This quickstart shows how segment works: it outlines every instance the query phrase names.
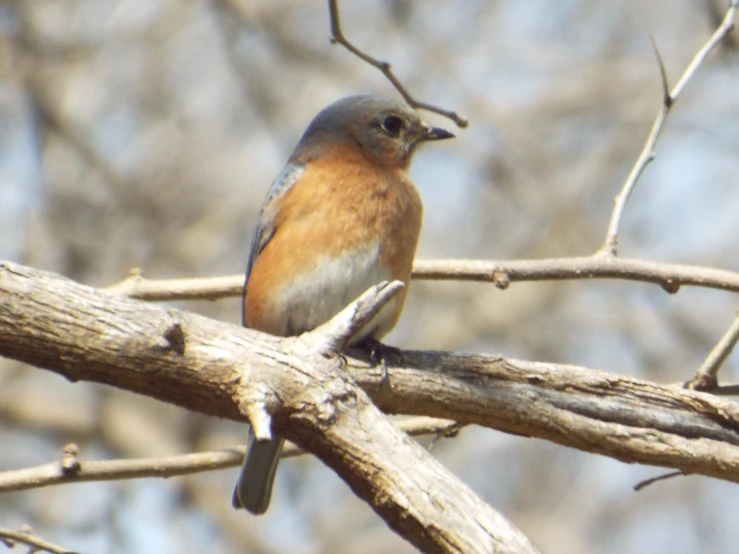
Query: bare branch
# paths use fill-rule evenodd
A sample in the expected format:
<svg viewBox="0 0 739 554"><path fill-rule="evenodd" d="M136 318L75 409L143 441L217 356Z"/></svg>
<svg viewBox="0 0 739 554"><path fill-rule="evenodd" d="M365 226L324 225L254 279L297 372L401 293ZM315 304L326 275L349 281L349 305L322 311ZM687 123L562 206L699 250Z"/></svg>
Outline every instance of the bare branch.
<svg viewBox="0 0 739 554"><path fill-rule="evenodd" d="M537 551L524 535L478 497L420 445L395 428L348 375L344 361L311 349L310 336L279 338L199 316L102 293L57 276L8 262L0 265L0 354L54 371L73 381L89 380L144 394L195 411L242 421L246 419L243 399L249 387L268 389L276 399L270 411L274 431L314 454L339 474L359 497L369 503L388 525L422 551L528 553ZM181 338L174 347L166 336L173 325L179 326ZM362 362L363 373L374 373ZM410 467L415 478L406 478Z"/></svg>
<svg viewBox="0 0 739 554"><path fill-rule="evenodd" d="M0 543L4 544L9 548L13 548L17 543L31 547L28 552L37 552L42 551L54 554L77 554L66 548L38 538L31 535L31 529L27 525L19 531L15 531L8 529L4 529L0 528Z"/></svg>
<svg viewBox="0 0 739 554"><path fill-rule="evenodd" d="M460 431L465 425L461 424L458 422L450 422L452 423L446 426L438 432L431 442L428 447L430 452L440 440L446 438L452 438L457 436Z"/></svg>
<svg viewBox="0 0 739 554"><path fill-rule="evenodd" d="M390 63L370 56L352 44L344 35L342 30L338 4L338 0L329 0L329 8L331 39L332 43L341 45L357 57L381 71L401 95L408 105L414 108L428 111L439 114L452 120L458 127L463 128L467 127L469 123L467 119L461 116L454 111L447 110L416 100L393 73Z"/></svg>
<svg viewBox="0 0 739 554"><path fill-rule="evenodd" d="M62 484L95 481L104 481L143 478L167 478L237 467L243 463L244 445L220 450L164 457L95 461L78 461L73 471L64 468L61 462L53 462L23 469L0 472L0 494ZM431 434L445 436L443 434L454 422L442 419L420 416L393 423L398 429L412 436L418 436ZM283 458L290 458L305 454L305 451L288 442L280 453Z"/></svg>
<svg viewBox="0 0 739 554"><path fill-rule="evenodd" d="M681 93L684 88L711 51L734 29L734 21L739 4L739 0L731 0L721 22L710 38L701 48L691 61L673 89L671 94L673 103Z"/></svg>
<svg viewBox="0 0 739 554"><path fill-rule="evenodd" d="M739 313L726 332L713 349L697 371L693 379L684 386L690 389L711 392L718 387L718 381L717 376L720 369L725 361L733 350L739 338Z"/></svg>
<svg viewBox="0 0 739 554"><path fill-rule="evenodd" d="M511 283L517 281L539 281L593 279L622 279L657 284L670 294L678 292L680 286L687 285L739 292L739 274L730 271L705 267L670 264L639 260L589 256L567 258L532 260L490 261L462 260L429 260L416 262L413 275L415 279L432 280L451 280L489 282L504 290Z"/></svg>
<svg viewBox="0 0 739 554"><path fill-rule="evenodd" d="M619 229L626 205L640 177L648 165L655 158L655 145L671 109L687 84L710 52L734 27L733 21L736 13L738 1L732 0L719 26L708 40L695 55L672 90L669 90L664 66L656 46L653 41L663 87L663 102L644 145L621 190L614 200L614 206L603 246L597 253L602 256L616 256L618 252L618 241Z"/></svg>
<svg viewBox="0 0 739 554"><path fill-rule="evenodd" d="M419 280L448 280L488 282L504 290L513 282L592 279L622 279L657 284L670 293L676 293L681 286L694 286L735 292L739 292L739 273L721 269L645 261L633 259L588 256L582 257L524 260L487 261L483 260L416 260L412 278ZM153 280L145 279L138 270L134 270L134 275L119 283L101 290L109 293L147 301L198 300L213 300L242 295L244 275L204 278Z"/></svg>
<svg viewBox="0 0 739 554"><path fill-rule="evenodd" d="M144 278L141 268L134 268L129 272L129 276L122 281L111 286L101 289L105 292L132 298L150 301L199 300L212 300L242 295L244 279L243 274L224 277L154 280Z"/></svg>
<svg viewBox="0 0 739 554"><path fill-rule="evenodd" d="M711 394L719 396L735 396L739 395L739 384L728 385L718 386L711 390Z"/></svg>
<svg viewBox="0 0 739 554"><path fill-rule="evenodd" d="M633 487L634 491L639 491L648 486L658 482L673 478L679 476L686 476L687 474L682 471L673 471L648 479L642 481L638 483Z"/></svg>
<svg viewBox="0 0 739 554"><path fill-rule="evenodd" d="M417 413L490 427L518 435L535 437L631 463L640 463L673 468L739 483L739 406L710 395L574 366L539 363L477 355L463 356L459 354L403 351L396 361L387 361L392 393L372 395L378 406L388 413ZM379 382L379 371L350 365L350 370L359 384L369 392Z"/></svg>
<svg viewBox="0 0 739 554"><path fill-rule="evenodd" d="M275 431L324 458L338 455L333 447L314 442L326 428L305 430L305 421L297 416L306 408L306 395L347 395L345 385L335 377L321 377L316 390L305 384L312 367L343 367L385 412L428 416L481 425L520 435L536 437L625 461L664 466L739 483L739 406L709 394L571 366L510 360L499 357L430 352L391 351L385 359L391 386L378 390L382 371L362 352L349 350L344 361L310 353L302 339L279 338L191 314L101 293L58 276L6 262L0 270L0 354L58 372L73 381L83 379L122 388L218 417L245 420L239 404L241 382L244 377L281 391L282 404L273 415ZM174 351L162 337L173 318L182 326L186 346L182 352ZM285 399L298 394L302 408L290 411ZM341 462L332 457L329 464L336 468Z"/></svg>

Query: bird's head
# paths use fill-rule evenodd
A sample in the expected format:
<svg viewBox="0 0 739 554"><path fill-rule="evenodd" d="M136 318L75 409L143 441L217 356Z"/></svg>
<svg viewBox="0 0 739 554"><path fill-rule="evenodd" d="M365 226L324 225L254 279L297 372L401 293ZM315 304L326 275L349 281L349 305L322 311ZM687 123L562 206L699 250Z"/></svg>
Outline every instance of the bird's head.
<svg viewBox="0 0 739 554"><path fill-rule="evenodd" d="M310 124L301 140L301 146L307 148L320 144L334 144L338 142L348 142L362 150L377 166L406 169L415 150L421 143L455 137L452 133L442 128L433 127L423 122L416 112L404 103L378 95L360 95L347 97L330 105L320 112Z"/></svg>

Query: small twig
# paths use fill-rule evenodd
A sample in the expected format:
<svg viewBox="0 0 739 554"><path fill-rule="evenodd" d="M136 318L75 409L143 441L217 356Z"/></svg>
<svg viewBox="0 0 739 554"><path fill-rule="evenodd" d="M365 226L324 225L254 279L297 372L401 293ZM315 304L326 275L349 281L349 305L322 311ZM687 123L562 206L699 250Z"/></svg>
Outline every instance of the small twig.
<svg viewBox="0 0 739 554"><path fill-rule="evenodd" d="M326 356L337 355L348 343L382 308L388 301L404 287L403 281L384 281L371 287L349 305L330 320L302 336L305 340L309 340L315 350Z"/></svg>
<svg viewBox="0 0 739 554"><path fill-rule="evenodd" d="M680 471L673 471L659 476L642 481L638 483L633 487L634 491L639 491L648 486L654 483L672 478L678 476L687 476L687 473Z"/></svg>
<svg viewBox="0 0 739 554"><path fill-rule="evenodd" d="M739 396L739 384L721 385L716 384L716 386L707 391L712 395L717 396ZM687 381L672 383L666 386L676 389L688 389L692 379L691 381Z"/></svg>
<svg viewBox="0 0 739 554"><path fill-rule="evenodd" d="M461 429L467 425L458 422L454 422L445 428L439 430L429 444L428 449L429 453L431 451L439 440L443 438L451 438L456 437Z"/></svg>
<svg viewBox="0 0 739 554"><path fill-rule="evenodd" d="M694 378L689 382L685 384L685 388L708 392L713 392L718 386L718 380L717 376L720 369L727 358L730 355L739 339L739 313L730 326L696 372Z"/></svg>
<svg viewBox="0 0 739 554"><path fill-rule="evenodd" d="M681 265L622 258L588 256L584 257L558 258L533 260L416 260L412 277L417 280L471 281L491 283L502 290L515 282L593 279L616 279L652 283L660 286L669 293L676 293L681 286L695 286L739 293L739 273L720 269L697 266ZM148 301L201 300L214 300L242 295L244 275L186 279L144 279L138 271L135 276L126 278L123 282L99 290L105 292Z"/></svg>
<svg viewBox="0 0 739 554"><path fill-rule="evenodd" d="M718 396L739 396L739 385L736 384L732 385L719 385L715 388L711 390L711 394Z"/></svg>
<svg viewBox="0 0 739 554"><path fill-rule="evenodd" d="M137 299L152 301L197 300L216 300L227 297L240 296L243 292L244 275L205 278L157 280L146 279L139 268L134 268L129 273L128 277L122 281L111 286L100 289L104 292Z"/></svg>
<svg viewBox="0 0 739 554"><path fill-rule="evenodd" d="M733 384L731 385L719 385L712 389L710 393L717 396L739 396L739 384Z"/></svg>
<svg viewBox="0 0 739 554"><path fill-rule="evenodd" d="M701 48L691 61L671 93L674 102L680 94L683 89L696 71L716 45L724 39L734 28L734 20L736 12L739 7L739 0L731 0L722 21L707 42Z"/></svg>
<svg viewBox="0 0 739 554"><path fill-rule="evenodd" d="M661 131L672 107L689 81L710 52L733 28L733 21L739 0L732 0L720 24L709 39L695 55L671 91L669 89L664 65L654 42L652 40L659 67L663 90L663 102L644 145L621 190L614 200L614 207L608 227L604 243L597 254L604 256L616 256L618 252L618 241L619 229L626 205L640 177L648 165L655 158L655 145Z"/></svg>
<svg viewBox="0 0 739 554"><path fill-rule="evenodd" d="M59 461L23 469L0 472L0 493L18 491L74 482L105 481L140 478L166 478L237 467L243 463L244 447L240 446L221 450L165 457L80 462L73 473L64 470ZM396 427L412 436L436 434L448 428L452 422L448 420L422 416L409 418L394 423ZM284 458L303 455L304 451L291 444L286 444L282 452Z"/></svg>
<svg viewBox="0 0 739 554"><path fill-rule="evenodd" d="M443 109L433 105L418 101L412 96L394 74L389 62L379 60L367 54L352 44L344 35L341 26L341 22L338 5L338 0L329 0L329 6L331 42L342 46L365 62L381 71L411 107L428 111L439 114L452 120L462 129L468 126L468 120L453 111Z"/></svg>
<svg viewBox="0 0 739 554"><path fill-rule="evenodd" d="M4 544L9 548L13 548L17 543L26 545L30 547L29 552L37 552L42 551L54 554L77 554L66 548L32 536L30 527L24 526L20 531L16 531L0 528L0 543Z"/></svg>

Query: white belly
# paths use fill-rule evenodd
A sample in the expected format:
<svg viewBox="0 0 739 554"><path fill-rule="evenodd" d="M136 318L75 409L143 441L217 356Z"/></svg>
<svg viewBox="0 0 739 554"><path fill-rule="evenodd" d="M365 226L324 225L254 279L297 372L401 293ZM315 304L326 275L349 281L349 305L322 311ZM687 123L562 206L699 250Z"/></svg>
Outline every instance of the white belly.
<svg viewBox="0 0 739 554"><path fill-rule="evenodd" d="M323 257L313 269L284 284L280 291L278 303L275 307L275 313L280 314L279 327L285 330L285 335L295 335L313 329L330 319L372 286L391 278L389 273L378 265L379 245L375 244L368 247L359 249L340 257ZM358 340L374 333L384 320L391 317L395 301L393 298L353 340Z"/></svg>

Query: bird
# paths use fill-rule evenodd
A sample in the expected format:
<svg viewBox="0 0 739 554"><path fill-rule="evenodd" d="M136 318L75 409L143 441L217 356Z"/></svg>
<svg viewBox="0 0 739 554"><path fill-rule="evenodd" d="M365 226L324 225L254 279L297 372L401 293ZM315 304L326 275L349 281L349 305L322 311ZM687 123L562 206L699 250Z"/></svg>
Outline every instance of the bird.
<svg viewBox="0 0 739 554"><path fill-rule="evenodd" d="M384 96L367 94L346 97L331 104L318 113L308 126L284 167L272 184L262 207L252 239L243 292L243 326L277 336L295 336L311 330L326 322L373 285L390 280L401 280L406 285L348 343L353 346L365 340L378 341L396 325L404 305L421 228L423 203L407 172L412 156L421 143L455 137L450 131L426 124L408 104ZM279 435L267 441L256 441L250 427L248 446L232 500L233 508L243 508L257 516L267 511L283 440Z"/></svg>

